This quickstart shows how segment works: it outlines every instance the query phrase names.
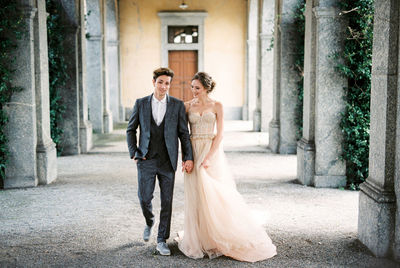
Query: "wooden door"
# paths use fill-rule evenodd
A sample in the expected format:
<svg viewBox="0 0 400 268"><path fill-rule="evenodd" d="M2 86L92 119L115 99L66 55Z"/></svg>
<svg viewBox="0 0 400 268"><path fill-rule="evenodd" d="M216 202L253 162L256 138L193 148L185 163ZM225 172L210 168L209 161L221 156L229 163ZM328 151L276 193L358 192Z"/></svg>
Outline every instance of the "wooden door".
<svg viewBox="0 0 400 268"><path fill-rule="evenodd" d="M174 72L174 76L169 92L170 95L182 100L185 101L191 100L193 97L191 90L191 79L197 71L198 60L198 56L197 51L169 51L169 66Z"/></svg>

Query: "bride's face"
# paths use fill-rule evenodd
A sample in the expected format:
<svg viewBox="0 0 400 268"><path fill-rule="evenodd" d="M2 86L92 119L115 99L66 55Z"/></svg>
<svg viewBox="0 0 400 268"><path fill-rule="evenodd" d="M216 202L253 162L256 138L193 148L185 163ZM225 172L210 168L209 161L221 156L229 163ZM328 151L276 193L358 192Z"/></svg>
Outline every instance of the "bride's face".
<svg viewBox="0 0 400 268"><path fill-rule="evenodd" d="M193 95L195 98L198 97L207 95L207 91L204 87L199 80L195 79L196 80L193 80L191 84L191 88Z"/></svg>

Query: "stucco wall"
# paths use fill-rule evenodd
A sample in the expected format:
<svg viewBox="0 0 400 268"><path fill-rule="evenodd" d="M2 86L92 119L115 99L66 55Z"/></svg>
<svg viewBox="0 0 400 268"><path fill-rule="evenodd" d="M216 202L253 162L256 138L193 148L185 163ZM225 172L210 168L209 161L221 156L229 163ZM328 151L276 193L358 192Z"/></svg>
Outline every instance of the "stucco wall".
<svg viewBox="0 0 400 268"><path fill-rule="evenodd" d="M246 0L190 0L184 2L190 6L184 11L195 11L202 10L208 13L204 26L204 71L209 72L217 83L217 87L212 94L213 98L222 101L227 110L242 107L244 98L246 19ZM153 89L151 81L152 77L152 71L161 65L161 46L160 19L156 13L160 11L179 11L178 5L182 1L166 0L120 0L120 29L122 76L122 102L125 107L132 107L135 99L151 93Z"/></svg>

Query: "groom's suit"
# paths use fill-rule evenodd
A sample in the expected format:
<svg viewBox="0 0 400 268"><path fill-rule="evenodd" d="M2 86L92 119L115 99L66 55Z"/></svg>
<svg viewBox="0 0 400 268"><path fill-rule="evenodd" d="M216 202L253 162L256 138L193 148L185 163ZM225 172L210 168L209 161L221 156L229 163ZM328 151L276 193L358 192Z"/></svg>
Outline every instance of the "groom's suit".
<svg viewBox="0 0 400 268"><path fill-rule="evenodd" d="M154 190L156 176L159 180L161 199L161 205L160 220L157 241L164 242L169 238L172 207L173 192L175 172L177 168L178 156L178 137L181 143L182 155L183 161L193 160L192 150L187 123L185 109L183 102L173 97L167 95L167 100L166 111L162 122L158 125L152 115L152 95L136 100L129 122L127 129L127 139L130 157L138 160L137 164L138 176L138 194L143 214L146 220L146 224L151 227L154 223L154 216L151 202ZM140 130L139 147L137 144L137 139L136 135L138 126Z"/></svg>

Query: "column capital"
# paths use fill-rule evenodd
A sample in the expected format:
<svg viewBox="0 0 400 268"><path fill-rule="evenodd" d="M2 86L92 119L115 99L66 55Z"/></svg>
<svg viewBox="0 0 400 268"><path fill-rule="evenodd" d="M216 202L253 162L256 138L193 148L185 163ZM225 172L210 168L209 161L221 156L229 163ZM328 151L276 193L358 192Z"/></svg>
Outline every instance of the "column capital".
<svg viewBox="0 0 400 268"><path fill-rule="evenodd" d="M120 42L119 40L109 40L108 42L107 40L107 45L112 46L117 46L121 43Z"/></svg>
<svg viewBox="0 0 400 268"><path fill-rule="evenodd" d="M24 18L31 19L33 19L35 17L37 10L37 8L27 5L23 5L25 6L21 6L19 9L21 12Z"/></svg>
<svg viewBox="0 0 400 268"><path fill-rule="evenodd" d="M315 7L314 6L313 11L317 19L324 18L331 18L338 17L341 15L340 10L339 8L333 7Z"/></svg>
<svg viewBox="0 0 400 268"><path fill-rule="evenodd" d="M91 35L89 34L87 38L88 41L102 41L104 37L104 35L100 34L102 35Z"/></svg>
<svg viewBox="0 0 400 268"><path fill-rule="evenodd" d="M260 39L263 40L268 40L272 39L274 35L272 34L274 33L269 34L265 33L260 33L262 34L259 34Z"/></svg>
<svg viewBox="0 0 400 268"><path fill-rule="evenodd" d="M367 179L368 180L360 185L360 190L378 203L395 203L396 201L396 197L394 191L388 191L383 189Z"/></svg>

